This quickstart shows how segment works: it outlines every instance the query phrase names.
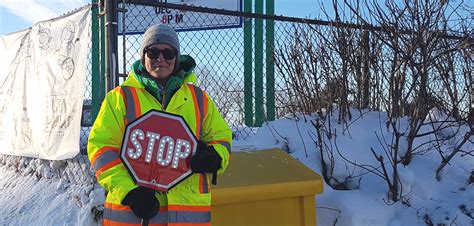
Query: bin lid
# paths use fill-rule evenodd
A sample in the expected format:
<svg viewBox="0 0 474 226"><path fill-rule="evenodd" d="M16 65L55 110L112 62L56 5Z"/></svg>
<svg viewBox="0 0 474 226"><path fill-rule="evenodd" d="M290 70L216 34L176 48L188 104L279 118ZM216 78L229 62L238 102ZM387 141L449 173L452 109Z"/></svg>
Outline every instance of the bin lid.
<svg viewBox="0 0 474 226"><path fill-rule="evenodd" d="M213 205L250 201L264 200L289 197L315 195L323 192L323 182L322 177L280 149L265 150L248 152L236 152L232 153L231 160L229 165L224 174L218 176L218 185L212 187L213 196L212 201Z"/></svg>

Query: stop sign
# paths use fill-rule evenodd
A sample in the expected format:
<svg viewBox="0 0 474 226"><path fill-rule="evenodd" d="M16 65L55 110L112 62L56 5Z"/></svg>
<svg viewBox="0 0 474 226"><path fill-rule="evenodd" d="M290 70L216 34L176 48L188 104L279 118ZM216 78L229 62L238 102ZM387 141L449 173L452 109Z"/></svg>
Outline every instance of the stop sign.
<svg viewBox="0 0 474 226"><path fill-rule="evenodd" d="M147 187L161 191L167 191L193 173L190 168L190 162L191 158L196 152L197 144L197 140L189 127L181 116L155 110L151 110L141 116L127 125L123 139L122 146L120 152L120 157L127 169L134 179L137 185Z"/></svg>

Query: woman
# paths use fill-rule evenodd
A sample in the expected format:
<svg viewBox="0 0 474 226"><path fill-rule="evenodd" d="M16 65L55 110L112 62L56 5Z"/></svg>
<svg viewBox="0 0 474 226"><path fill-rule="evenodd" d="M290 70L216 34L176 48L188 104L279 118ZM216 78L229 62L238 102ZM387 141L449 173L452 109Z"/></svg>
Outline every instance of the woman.
<svg viewBox="0 0 474 226"><path fill-rule="evenodd" d="M98 183L106 189L108 193L106 198L103 225L112 225L124 223L140 225L141 219L149 219L149 224L170 225L210 225L211 196L209 184L209 174L223 173L229 163L232 138L231 131L218 111L214 103L204 91L192 84L196 82L196 76L193 70L195 66L194 59L186 55L180 55L180 48L177 34L171 27L164 25L155 25L148 28L145 32L140 50L141 59L134 63L128 78L124 83L107 94L89 136L88 147L89 158L96 173ZM199 141L196 154L192 157L190 167L194 174L187 178L167 192L156 192L150 188L136 186L119 157L119 153L126 125L133 120L151 109L177 114L182 116L190 127Z"/></svg>

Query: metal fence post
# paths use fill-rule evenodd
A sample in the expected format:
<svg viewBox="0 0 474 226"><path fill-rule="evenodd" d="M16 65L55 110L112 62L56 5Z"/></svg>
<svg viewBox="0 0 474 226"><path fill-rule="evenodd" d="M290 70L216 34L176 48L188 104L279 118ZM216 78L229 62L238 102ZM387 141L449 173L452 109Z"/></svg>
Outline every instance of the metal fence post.
<svg viewBox="0 0 474 226"><path fill-rule="evenodd" d="M263 100L263 19L255 19L255 37L254 41L255 45L255 125L253 126L259 127L262 125L264 117ZM263 1L255 1L255 14L263 14Z"/></svg>
<svg viewBox="0 0 474 226"><path fill-rule="evenodd" d="M105 59L106 65L105 70L107 82L106 81L107 91L114 89L118 84L117 74L118 68L118 25L117 21L118 21L117 0L106 0L105 2L106 20L105 24L106 32L106 46L105 50L106 52Z"/></svg>
<svg viewBox="0 0 474 226"><path fill-rule="evenodd" d="M266 105L267 117L266 121L271 121L275 120L275 72L273 56L274 44L274 20L269 20L267 19L265 23L266 33L265 45L266 53ZM275 4L274 0L266 0L266 15L274 15L274 4Z"/></svg>
<svg viewBox="0 0 474 226"><path fill-rule="evenodd" d="M103 84L101 81L101 77L102 73L101 72L99 54L100 50L99 31L99 18L98 16L99 8L97 5L99 0L92 0L92 4L96 6L92 8L91 37L91 49L92 47L91 54L91 84L92 88L91 89L91 113L92 121L95 121L99 111L101 103L103 99Z"/></svg>
<svg viewBox="0 0 474 226"><path fill-rule="evenodd" d="M252 79L253 75L252 70L253 69L252 62L252 18L245 18L244 21L244 111L245 125L249 126L249 127L253 126L253 94L252 89L253 83ZM252 0L244 0L244 11L250 13L252 12Z"/></svg>

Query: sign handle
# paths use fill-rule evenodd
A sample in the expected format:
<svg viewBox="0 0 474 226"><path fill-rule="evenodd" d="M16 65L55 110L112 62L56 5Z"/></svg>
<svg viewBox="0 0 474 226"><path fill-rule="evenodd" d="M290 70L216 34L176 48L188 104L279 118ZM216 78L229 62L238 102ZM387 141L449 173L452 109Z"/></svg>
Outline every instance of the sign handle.
<svg viewBox="0 0 474 226"><path fill-rule="evenodd" d="M149 220L147 219L142 219L142 226L148 226L149 224Z"/></svg>
<svg viewBox="0 0 474 226"><path fill-rule="evenodd" d="M216 171L212 172L212 185L217 185L217 169Z"/></svg>

